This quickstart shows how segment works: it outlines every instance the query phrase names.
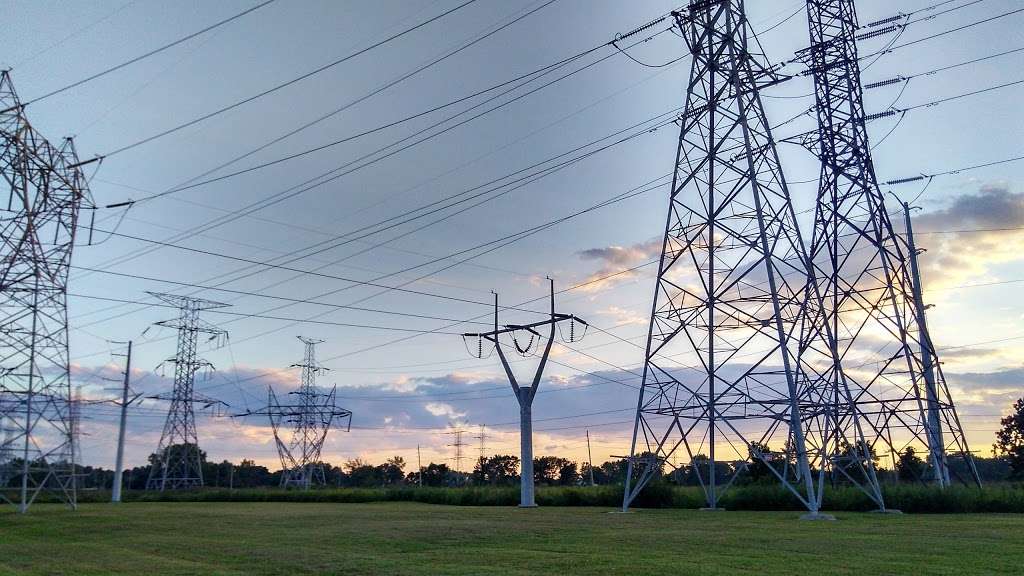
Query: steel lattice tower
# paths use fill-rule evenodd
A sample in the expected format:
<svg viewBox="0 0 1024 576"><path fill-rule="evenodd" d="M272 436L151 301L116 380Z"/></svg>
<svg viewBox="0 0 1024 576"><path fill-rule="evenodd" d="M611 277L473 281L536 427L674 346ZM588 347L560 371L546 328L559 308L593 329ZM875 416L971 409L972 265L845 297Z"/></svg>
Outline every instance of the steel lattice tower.
<svg viewBox="0 0 1024 576"><path fill-rule="evenodd" d="M814 79L818 133L806 142L821 159L821 172L809 258L809 303L801 346L808 379L801 401L824 408L809 416L806 436L823 460L813 463L859 484L884 508L871 456L882 448L893 458L908 446L927 447L933 478L942 486L950 481L946 453L965 457L972 480L979 481L959 420L923 321L923 307L915 294L907 242L894 229L876 179L866 127L856 41L858 24L853 0L807 0L811 45L801 53Z"/></svg>
<svg viewBox="0 0 1024 576"><path fill-rule="evenodd" d="M5 462L0 462L0 477L7 481L0 486L0 500L14 504L24 513L42 490L51 492L74 509L77 503L74 475L72 408L68 347L67 288L69 267L83 202L92 203L72 140L66 138L59 147L51 144L30 125L6 70L0 73L0 171L7 198L0 205L0 428L12 431L4 439Z"/></svg>
<svg viewBox="0 0 1024 576"><path fill-rule="evenodd" d="M148 490L161 490L199 487L203 485L201 458L195 422L194 402L199 402L211 405L217 402L194 392L194 382L196 371L211 364L197 357L198 337L200 333L209 334L211 339L218 339L226 336L227 332L202 320L199 316L200 311L228 306L221 303L179 295L152 293L149 294L180 309L178 318L159 322L155 325L178 329L176 356L168 360L175 364L174 385L172 394L168 396L162 395L153 397L170 401L169 411L156 453L157 459L151 467L146 486Z"/></svg>
<svg viewBox="0 0 1024 576"><path fill-rule="evenodd" d="M742 0L697 1L673 15L692 57L661 260L659 267L623 504L625 510L647 482L681 451L703 488L708 508L717 509L722 491L749 465L764 466L814 514L819 504L806 453L797 398L799 375L796 356L802 297L806 282L805 254L759 90L779 80L748 47L748 28Z"/></svg>
<svg viewBox="0 0 1024 576"><path fill-rule="evenodd" d="M346 432L350 429L352 412L336 406L336 385L328 392L321 392L316 385L316 377L328 370L316 362L315 345L324 341L299 337L306 347L303 362L291 366L301 368L301 383L298 390L290 393L296 397L296 402L286 404L279 402L272 388L268 386L268 406L264 409L246 412L240 416L265 415L270 419L282 468L281 486L306 489L315 484L327 484L321 458L321 452L328 432L337 420L346 419ZM291 424L291 437L287 439L282 428Z"/></svg>

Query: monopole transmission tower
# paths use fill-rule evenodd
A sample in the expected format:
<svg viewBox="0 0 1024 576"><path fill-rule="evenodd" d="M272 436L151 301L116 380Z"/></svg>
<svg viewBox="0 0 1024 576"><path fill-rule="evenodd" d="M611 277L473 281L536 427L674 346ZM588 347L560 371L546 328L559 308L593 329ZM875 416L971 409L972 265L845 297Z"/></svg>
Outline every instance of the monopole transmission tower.
<svg viewBox="0 0 1024 576"><path fill-rule="evenodd" d="M494 293L494 329L488 332L463 334L463 339L477 339L477 358L483 358L484 341L489 342L497 352L502 365L520 407L520 437L521 443L520 466L521 501L519 506L525 508L536 507L533 465L532 406L560 324L569 323L569 337L562 332L562 339L570 343L582 339L588 326L585 321L573 315L555 312L554 281L548 277L550 292L550 311L547 319L526 324L509 324L499 328L498 315L498 294ZM539 348L541 340L546 340L540 359L530 383L525 385L519 382L511 368L501 340L503 336L511 340L517 352L524 356L530 355L535 348ZM578 336L575 329L578 323L583 330ZM538 331L547 328L547 335ZM519 341L528 338L526 342Z"/></svg>
<svg viewBox="0 0 1024 576"><path fill-rule="evenodd" d="M83 203L91 209L92 200L71 138L66 139L56 147L32 127L13 87L8 70L0 72L0 172L4 194L0 198L0 428L6 432L0 452L6 456L0 462L0 499L16 506L20 512L25 512L41 492L49 492L74 509L77 499L74 478L74 447L68 341L67 300L68 273Z"/></svg>

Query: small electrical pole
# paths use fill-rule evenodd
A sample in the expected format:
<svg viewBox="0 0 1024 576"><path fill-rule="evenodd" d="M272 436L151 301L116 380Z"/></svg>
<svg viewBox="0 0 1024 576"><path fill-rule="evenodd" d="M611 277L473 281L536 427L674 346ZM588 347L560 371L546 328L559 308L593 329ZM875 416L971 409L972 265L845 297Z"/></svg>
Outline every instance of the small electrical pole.
<svg viewBox="0 0 1024 576"><path fill-rule="evenodd" d="M942 489L949 485L949 474L946 460L936 383L934 362L935 354L927 327L925 311L927 307L923 302L923 292L918 263L918 254L924 251L916 249L910 215L911 208L907 202L903 202L904 214L912 279L915 313L919 331L919 342L921 350L922 370L924 378L927 407L927 416L925 420L927 428L929 449L937 485Z"/></svg>
<svg viewBox="0 0 1024 576"><path fill-rule="evenodd" d="M570 322L570 342L575 341L575 323L579 321L585 328L588 324L575 316L556 313L554 303L554 281L549 276L550 296L550 319L523 325L509 325L499 328L498 319L498 294L494 292L494 330L484 333L463 333L463 338L477 338L482 358L482 341L487 340L494 345L520 407L521 437L521 496L520 507L527 508L536 507L533 468L532 423L532 405L555 338L556 324L565 321ZM538 341L544 337L535 329L548 326L549 330L546 344L531 384L527 386L521 386L512 371L501 345L500 336L507 334L511 335L516 349L521 355L528 355L536 337ZM527 331L530 335L530 341L525 347L521 347L514 334Z"/></svg>
<svg viewBox="0 0 1024 576"><path fill-rule="evenodd" d="M124 448L126 434L127 412L129 406L142 395L137 394L129 400L130 388L131 360L132 350L132 342L128 340L122 390L122 397L119 403L120 409L120 420L118 442L111 500L112 504L122 502L122 489Z"/></svg>
<svg viewBox="0 0 1024 576"><path fill-rule="evenodd" d="M594 479L593 466L590 439L589 430L587 428L586 432L588 452L589 478L590 487L595 485Z"/></svg>
<svg viewBox="0 0 1024 576"><path fill-rule="evenodd" d="M234 464L229 462L229 491L233 491L233 484L234 470Z"/></svg>
<svg viewBox="0 0 1024 576"><path fill-rule="evenodd" d="M417 452L418 474L418 484L421 488L423 484L423 470L421 456L420 445L417 445Z"/></svg>

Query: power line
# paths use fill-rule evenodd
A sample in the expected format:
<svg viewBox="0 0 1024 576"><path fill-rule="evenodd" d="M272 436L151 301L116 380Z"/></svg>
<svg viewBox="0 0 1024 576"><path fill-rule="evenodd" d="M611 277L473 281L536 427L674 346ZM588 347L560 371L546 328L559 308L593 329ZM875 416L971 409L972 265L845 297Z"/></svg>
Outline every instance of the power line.
<svg viewBox="0 0 1024 576"><path fill-rule="evenodd" d="M88 24L77 29L55 42L35 52L30 56L22 60L12 67L16 69L35 60L42 55L76 37L90 30L100 24L110 19L138 2L138 0L131 0L109 12L104 16Z"/></svg>
<svg viewBox="0 0 1024 576"><path fill-rule="evenodd" d="M438 333L433 331L374 325L336 322L312 319L303 319L248 313L239 313L220 310L210 310L209 313L213 313L238 317L287 321L299 323L379 330L425 334L430 333ZM146 302L93 295L69 293L69 296L88 299L112 302L136 304L174 308L174 306L155 304ZM458 335L462 333L451 332L447 334Z"/></svg>
<svg viewBox="0 0 1024 576"><path fill-rule="evenodd" d="M134 274L124 273L72 265L72 268L125 278L129 278L175 285L203 290L210 290L239 295L285 301L297 304L307 304L331 308L392 315L409 318L427 319L445 321L458 321L458 319L427 315L339 304L320 302L310 299L302 299L212 286L208 286L185 282ZM128 300L77 294L70 294L78 297L107 300L117 302L137 304L143 304L147 306L154 306L158 304ZM485 305L487 303L467 300L465 301Z"/></svg>
<svg viewBox="0 0 1024 576"><path fill-rule="evenodd" d="M878 55L890 53L900 49L933 39L980 25L1023 12L1024 8L1021 8L1003 13L998 15L957 27L939 32L928 36L891 47L875 53L858 58L862 60Z"/></svg>
<svg viewBox="0 0 1024 576"><path fill-rule="evenodd" d="M917 176L888 180L881 185L896 185L933 178L946 175L950 175L972 170L1024 160L1024 155L1015 157L962 167L934 173L928 174L923 173ZM927 232L921 232L919 234L929 233Z"/></svg>
<svg viewBox="0 0 1024 576"><path fill-rule="evenodd" d="M508 242L517 240L587 213L639 195L654 190L664 184L653 185L664 178L663 176L624 192L596 204L568 215L522 231L451 254L443 258L448 258L502 241ZM466 303L490 306L490 304L462 298L379 284L375 282L365 281L284 267L286 269L304 274L308 273L328 278L341 280L355 284L367 285L425 296ZM162 243L182 250L196 252L236 260L240 259L257 265L256 261L205 250L191 248L172 244ZM611 273L605 277L590 280L576 286L578 288L629 272L633 269ZM141 242L161 243L160 241L139 238ZM465 323L459 320L457 323L444 327L446 328ZM558 291L561 293L575 288L570 288ZM282 267L266 263L267 266ZM513 307L502 307L506 309L517 309ZM119 233L118 235L137 238ZM95 354L89 354L78 358L86 357ZM402 270L391 274L403 273ZM257 263L261 266L265 263ZM95 271L99 269L89 269Z"/></svg>
<svg viewBox="0 0 1024 576"><path fill-rule="evenodd" d="M660 121L652 127L647 127L643 129L597 149L586 152L571 158L557 165L540 169L520 178L506 183L493 189L485 189L484 191L466 198L450 203L442 208L449 208L461 203L492 193L498 193L482 201L467 208L463 208L458 211L433 222L435 224L467 210L485 201L492 200L515 189L526 185L540 178L547 176L576 162L586 158L596 153L627 141L633 138L647 134L661 126L667 124L667 121L659 120L675 111L669 111L619 131L607 137L592 141L582 146L577 147L571 150L530 166L484 184L431 203L419 208L407 212L404 214L410 214L427 207L433 206L441 202L464 195L466 192L473 191L492 183L507 179L512 176L519 174L527 170L532 169L576 151L582 150L594 144L613 136L648 124L652 121ZM438 211L438 209L434 209L411 218L409 218L404 221L371 231L355 238L350 238L340 243L336 243L332 245L328 244L338 238L320 242L314 245L310 248L320 247L314 252L309 252L308 248L297 251L292 251L291 256L305 250L307 253L300 257L292 258L291 262L320 253L328 249L335 248L348 243L388 229L393 228L399 224L407 223ZM441 261L474 250L507 240L515 240L517 235L522 233L517 233L489 242L452 254L439 258L380 277L378 279L402 273ZM613 198L586 209L577 214L551 222L533 230L524 231L523 233L534 233L539 230L553 225L557 223L604 206L608 202L612 200L618 201ZM99 230L102 232L110 233L111 235L136 239L162 246L175 247L185 250L191 250L187 248L179 245L154 240L144 239L112 231ZM303 274L307 272L316 274L319 272L313 271L302 271L267 262L266 266L277 267ZM377 225L373 224L340 236L343 237L349 236L353 233L366 230ZM634 189L625 193L626 194L622 199L634 196L637 191ZM395 218L399 218L403 215L399 215L380 222L378 224L386 223ZM517 184L516 187L502 191L501 188L509 186L511 184ZM352 279L345 279L358 285L363 282ZM255 264L255 261L243 259L244 262ZM216 254L208 251L203 251L203 253ZM642 193L648 190L642 190L637 193ZM258 267L263 264L257 264Z"/></svg>
<svg viewBox="0 0 1024 576"><path fill-rule="evenodd" d="M394 155L404 150L445 133L484 115L525 97L570 76L606 60L615 55L614 53L582 67L472 117L450 126L357 166L351 166L415 137L448 120L444 120L420 131L311 178L256 202L192 228L188 231L174 236L174 238L186 238L189 234L218 227L314 189ZM151 248L142 250L105 262L108 266L117 263L121 263L148 253L155 249ZM460 113L450 118L457 117Z"/></svg>
<svg viewBox="0 0 1024 576"><path fill-rule="evenodd" d="M466 0L466 1L440 14L386 38L373 44L290 80L283 82L263 91L171 128L119 148L97 157L93 160L104 159L139 146L197 124L278 91L336 66L440 19L458 10L475 2L477 0ZM264 4L274 1L269 0Z"/></svg>
<svg viewBox="0 0 1024 576"><path fill-rule="evenodd" d="M550 0L545 3L522 14L500 26L489 31L411 71L315 119L285 133L254 149L212 168L182 184L150 197L139 199L137 203L221 180L255 170L257 166L227 175L194 183L197 180L220 170L269 147L375 96L431 67L442 62L522 20L556 1ZM476 93L384 125L352 135L337 141L266 164L271 165L296 158L371 134L375 133L467 100L541 72L542 70L511 80ZM551 66L558 66L564 63L557 63Z"/></svg>
<svg viewBox="0 0 1024 576"><path fill-rule="evenodd" d="M85 78L52 91L22 104L23 107L38 102L96 79L150 57L231 22L274 2L274 0L267 0L257 5L181 38L163 46L89 76Z"/></svg>
<svg viewBox="0 0 1024 576"><path fill-rule="evenodd" d="M473 106L438 121L418 131L308 180L289 190L302 187L340 171L344 171L312 186L317 187L378 162L423 142L434 138L524 98L556 83L605 61L615 55L610 54L573 71L452 125L378 157L374 157L445 124L469 112L527 85L567 64L610 44L609 42L540 68L529 73L395 121L391 121L373 128L307 149L222 175L177 186L156 194L132 201L116 203L107 207L115 207L142 202L222 181L296 159L311 154L360 138L429 114L520 81L527 80ZM207 175L235 161L235 159L203 174ZM285 198L290 198L298 194L290 194ZM371 158L367 163L358 163ZM301 194L310 188L297 192ZM350 171L345 169L355 165ZM630 46L644 42L640 41Z"/></svg>
<svg viewBox="0 0 1024 576"><path fill-rule="evenodd" d="M928 102L918 104L900 109L892 109L901 112L905 112L926 107L933 107L947 102L956 100L1013 86L1024 83L1024 79L989 87Z"/></svg>

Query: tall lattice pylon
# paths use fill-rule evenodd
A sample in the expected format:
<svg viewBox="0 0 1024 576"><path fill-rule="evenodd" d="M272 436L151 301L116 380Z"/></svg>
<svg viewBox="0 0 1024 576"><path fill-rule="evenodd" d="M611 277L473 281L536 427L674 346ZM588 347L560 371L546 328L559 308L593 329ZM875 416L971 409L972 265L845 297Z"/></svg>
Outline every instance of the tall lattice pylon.
<svg viewBox="0 0 1024 576"><path fill-rule="evenodd" d="M336 385L326 392L317 386L316 379L328 369L316 362L315 346L324 341L298 337L305 344L305 354L302 362L291 366L301 368L301 383L299 389L290 393L296 399L292 402L281 403L272 388L268 386L268 403L266 408L247 412L238 416L261 415L268 416L273 430L277 449L282 468L281 486L306 489L314 485L325 485L326 480L321 458L322 448L330 429L344 419L346 432L350 429L352 412L336 405Z"/></svg>
<svg viewBox="0 0 1024 576"><path fill-rule="evenodd" d="M211 366L208 361L196 357L199 333L208 334L211 340L219 340L226 337L227 332L199 318L200 311L228 306L226 304L185 296L157 293L149 293L153 296L178 308L179 316L175 319L158 322L157 325L177 329L178 334L176 355L167 361L174 364L174 386L171 395L157 395L152 398L171 401L167 417L156 453L156 460L151 467L146 486L148 490L162 490L201 487L203 483L201 455L196 428L194 406L196 402L209 406L218 401L194 392L195 374L202 368Z"/></svg>
<svg viewBox="0 0 1024 576"><path fill-rule="evenodd" d="M887 454L894 466L899 453L908 447L925 448L930 458L931 477L942 487L949 482L948 452L967 459L967 476L979 481L954 405L923 322L923 308L915 294L909 259L912 248L894 229L874 172L865 120L856 38L859 28L853 0L807 0L811 45L801 53L814 79L818 132L806 142L821 160L821 172L809 258L810 278L806 323L802 332L802 362L807 368L808 380L802 391L802 401L824 408L808 417L807 438L822 460L811 464L829 469L835 476L858 483L884 508L872 458ZM863 27L868 29L892 23L889 19ZM831 350L819 348L824 341Z"/></svg>
<svg viewBox="0 0 1024 576"><path fill-rule="evenodd" d="M806 279L805 255L759 90L778 79L750 49L743 0L696 1L673 16L693 58L677 150L675 171L653 306L624 500L624 510L654 475L681 453L691 473L701 482L709 509L717 509L722 492L746 469L753 466L780 480L816 518L819 502L808 462L797 401L799 370L796 365L797 333Z"/></svg>
<svg viewBox="0 0 1024 576"><path fill-rule="evenodd" d="M7 455L0 477L7 480L0 488L0 498L25 512L42 491L51 492L74 509L76 505L67 318L67 286L70 261L78 230L78 222L83 203L91 206L91 198L71 138L55 147L31 126L6 70L0 73L0 170L5 198L0 197L0 428L10 430L0 451Z"/></svg>

